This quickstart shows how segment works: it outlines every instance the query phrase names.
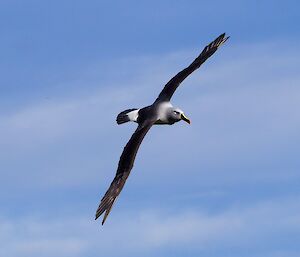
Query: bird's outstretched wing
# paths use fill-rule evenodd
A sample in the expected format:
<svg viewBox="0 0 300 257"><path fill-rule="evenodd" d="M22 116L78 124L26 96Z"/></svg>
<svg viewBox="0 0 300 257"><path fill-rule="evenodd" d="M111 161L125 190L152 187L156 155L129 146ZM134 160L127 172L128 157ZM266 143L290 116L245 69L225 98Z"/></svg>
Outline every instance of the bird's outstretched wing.
<svg viewBox="0 0 300 257"><path fill-rule="evenodd" d="M177 88L183 80L202 65L208 58L214 54L217 50L229 37L226 37L224 32L212 42L204 48L202 52L200 54L188 67L181 71L170 80L165 86L161 92L156 100L157 101L169 101Z"/></svg>
<svg viewBox="0 0 300 257"><path fill-rule="evenodd" d="M105 212L102 224L103 225L117 197L120 193L129 175L134 163L134 161L140 145L143 139L151 127L154 123L154 121L149 121L149 120L138 126L138 127L124 148L120 158L116 175L107 191L102 199L96 212L95 220Z"/></svg>

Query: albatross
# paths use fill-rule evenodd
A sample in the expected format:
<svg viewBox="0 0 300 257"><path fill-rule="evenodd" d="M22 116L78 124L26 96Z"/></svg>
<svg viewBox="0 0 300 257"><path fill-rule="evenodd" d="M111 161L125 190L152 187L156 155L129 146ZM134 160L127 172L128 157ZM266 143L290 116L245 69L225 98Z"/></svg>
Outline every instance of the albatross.
<svg viewBox="0 0 300 257"><path fill-rule="evenodd" d="M102 199L96 212L95 220L105 212L102 223L103 226L111 210L113 205L123 188L132 168L139 148L145 136L152 126L158 124L167 125L171 125L182 120L189 124L191 123L190 119L186 116L182 110L173 106L170 101L174 93L183 80L202 65L207 59L213 55L222 44L224 44L229 37L223 33L212 42L206 46L195 60L186 68L181 71L176 75L166 84L153 104L139 109L134 108L125 110L119 113L116 120L118 125L128 122L135 122L139 125L126 145L120 157L116 174L108 189Z"/></svg>

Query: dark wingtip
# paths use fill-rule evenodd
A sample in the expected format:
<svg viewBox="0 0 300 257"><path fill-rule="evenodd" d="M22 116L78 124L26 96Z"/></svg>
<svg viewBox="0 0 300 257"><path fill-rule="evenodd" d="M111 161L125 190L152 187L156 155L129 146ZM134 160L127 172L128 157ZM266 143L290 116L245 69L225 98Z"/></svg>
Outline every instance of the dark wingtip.
<svg viewBox="0 0 300 257"><path fill-rule="evenodd" d="M95 216L95 220L96 220L100 217L103 212L100 211L100 206L99 206L96 212Z"/></svg>
<svg viewBox="0 0 300 257"><path fill-rule="evenodd" d="M223 43L224 43L231 37L229 36L228 36L223 39ZM224 35L225 37L225 32Z"/></svg>
<svg viewBox="0 0 300 257"><path fill-rule="evenodd" d="M226 33L224 33L220 35L214 42L217 42L217 47L219 47L225 43L230 37L231 36L226 36Z"/></svg>
<svg viewBox="0 0 300 257"><path fill-rule="evenodd" d="M102 225L103 226L105 222L105 219L103 219L101 223ZM98 219L100 215L97 216L96 214L95 220L97 220Z"/></svg>
<svg viewBox="0 0 300 257"><path fill-rule="evenodd" d="M98 214L100 213L96 213L95 220L97 220L101 215ZM102 225L103 226L105 222L106 218L106 216L102 221L101 223Z"/></svg>

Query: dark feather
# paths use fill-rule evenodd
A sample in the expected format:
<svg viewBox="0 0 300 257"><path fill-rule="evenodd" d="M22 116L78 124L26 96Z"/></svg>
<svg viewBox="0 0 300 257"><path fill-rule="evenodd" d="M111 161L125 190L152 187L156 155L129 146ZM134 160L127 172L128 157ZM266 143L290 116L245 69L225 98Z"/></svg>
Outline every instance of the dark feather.
<svg viewBox="0 0 300 257"><path fill-rule="evenodd" d="M117 118L116 119L118 125L125 123L129 121L130 121L130 120L127 114L132 111L139 110L136 108L132 108L134 109L129 109L125 110L118 114Z"/></svg>
<svg viewBox="0 0 300 257"><path fill-rule="evenodd" d="M225 37L225 33L223 33L217 38L203 49L203 50L200 54L188 67L181 71L170 80L165 86L161 92L156 100L156 102L161 101L169 101L173 95L175 91L182 81L188 76L202 65L209 57L213 55L222 44L224 44L229 37Z"/></svg>
<svg viewBox="0 0 300 257"><path fill-rule="evenodd" d="M184 79L203 64L209 57L213 55L222 44L228 39L224 33L204 48L198 57L186 68L180 72L167 83L153 105L143 108L139 112L139 116L137 122L140 124L124 148L119 161L116 175L107 191L102 199L96 212L95 220L105 212L102 224L103 225L112 208L113 205L124 186L127 179L133 166L136 155L140 145L143 139L151 127L157 120L157 116L156 109L162 101L169 101L177 88ZM128 121L127 113L134 109L130 109L120 113L117 118L118 125Z"/></svg>
<svg viewBox="0 0 300 257"><path fill-rule="evenodd" d="M110 186L102 199L96 212L95 220L105 212L104 219L103 217L102 225L103 225L107 217L110 212L113 205L121 191L128 177L133 166L136 155L140 145L143 139L153 124L155 122L148 120L144 123L139 125L138 127L124 148L120 158L116 175Z"/></svg>

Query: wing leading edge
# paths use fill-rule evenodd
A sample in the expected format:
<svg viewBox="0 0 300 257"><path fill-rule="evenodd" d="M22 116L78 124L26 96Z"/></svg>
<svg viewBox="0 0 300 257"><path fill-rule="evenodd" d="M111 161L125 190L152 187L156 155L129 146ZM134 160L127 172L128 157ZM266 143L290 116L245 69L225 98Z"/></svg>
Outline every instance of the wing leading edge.
<svg viewBox="0 0 300 257"><path fill-rule="evenodd" d="M177 88L183 80L202 65L209 57L213 55L222 44L224 44L229 37L228 36L226 37L225 33L223 33L212 42L206 46L197 58L186 68L181 71L170 80L165 86L161 92L155 102L160 101L170 101L170 100Z"/></svg>
<svg viewBox="0 0 300 257"><path fill-rule="evenodd" d="M111 210L113 205L121 191L128 177L133 166L136 155L141 144L145 136L155 121L151 122L147 122L139 125L124 148L120 158L117 171L115 177L112 182L110 186L102 199L96 212L95 220L105 212L102 224L103 225L107 217Z"/></svg>

